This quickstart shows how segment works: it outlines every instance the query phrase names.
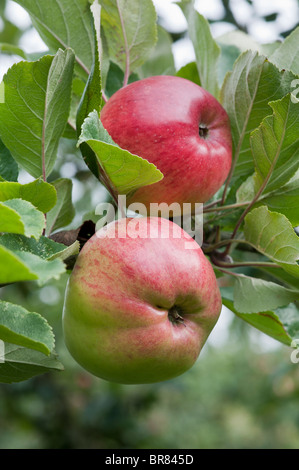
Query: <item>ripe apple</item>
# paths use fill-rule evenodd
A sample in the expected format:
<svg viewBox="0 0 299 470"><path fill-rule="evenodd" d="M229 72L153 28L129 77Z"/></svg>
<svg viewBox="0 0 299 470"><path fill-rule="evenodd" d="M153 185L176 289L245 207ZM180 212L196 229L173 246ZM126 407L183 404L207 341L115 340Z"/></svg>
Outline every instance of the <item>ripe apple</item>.
<svg viewBox="0 0 299 470"><path fill-rule="evenodd" d="M220 313L221 307L221 297L213 269L200 247L185 231L171 221L159 217L122 218L107 225L90 238L81 250L67 285L63 315L63 328L66 345L74 359L92 374L108 381L126 384L151 383L170 379L187 371L195 362Z"/></svg>
<svg viewBox="0 0 299 470"><path fill-rule="evenodd" d="M191 81L175 76L153 76L132 83L118 90L103 107L100 116L102 123L116 144L132 153L144 158L155 165L165 175L162 181L143 187L127 197L127 204L138 202L144 204L149 215L150 203L179 203L181 211L183 202L190 203L194 209L194 203L202 203L210 199L222 185L227 177L231 166L231 133L228 115L222 106L210 93Z"/></svg>

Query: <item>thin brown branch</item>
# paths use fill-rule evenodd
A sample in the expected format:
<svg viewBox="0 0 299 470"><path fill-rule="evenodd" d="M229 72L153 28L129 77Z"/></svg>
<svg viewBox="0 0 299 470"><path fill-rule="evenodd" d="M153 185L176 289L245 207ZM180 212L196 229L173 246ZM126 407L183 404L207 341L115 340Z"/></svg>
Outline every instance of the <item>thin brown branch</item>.
<svg viewBox="0 0 299 470"><path fill-rule="evenodd" d="M206 213L219 212L231 209L236 209L244 206L250 204L250 201L245 201L247 202L238 203L227 205L216 207L211 207L203 208L203 212Z"/></svg>

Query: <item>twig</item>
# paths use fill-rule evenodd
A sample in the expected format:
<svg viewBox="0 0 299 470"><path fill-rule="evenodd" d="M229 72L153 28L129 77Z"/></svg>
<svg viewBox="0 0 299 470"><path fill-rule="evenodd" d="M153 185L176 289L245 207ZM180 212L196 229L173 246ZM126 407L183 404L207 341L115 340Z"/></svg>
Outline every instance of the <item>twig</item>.
<svg viewBox="0 0 299 470"><path fill-rule="evenodd" d="M274 263L268 262L245 262L227 263L223 262L218 259L212 254L211 256L211 260L214 265L218 267L225 268L254 267L258 268L267 267L276 268L280 268L280 266Z"/></svg>
<svg viewBox="0 0 299 470"><path fill-rule="evenodd" d="M205 213L205 210L216 205L220 202L221 202L221 199L219 199L203 206L203 210Z"/></svg>
<svg viewBox="0 0 299 470"><path fill-rule="evenodd" d="M212 245L209 245L205 248L202 250L206 253L210 253L214 251L215 249L219 248L228 244L235 243L241 243L250 245L251 247L255 247L251 243L245 240L241 239L225 239L227 240L222 240Z"/></svg>
<svg viewBox="0 0 299 470"><path fill-rule="evenodd" d="M215 268L220 271L226 274L236 277L242 277L245 276L241 273L236 273L220 267L215 265Z"/></svg>
<svg viewBox="0 0 299 470"><path fill-rule="evenodd" d="M250 201L245 201L247 202L238 203L227 205L216 207L213 208L208 206L203 208L203 212L206 213L218 212L227 210L232 209L239 208L244 206L250 204Z"/></svg>

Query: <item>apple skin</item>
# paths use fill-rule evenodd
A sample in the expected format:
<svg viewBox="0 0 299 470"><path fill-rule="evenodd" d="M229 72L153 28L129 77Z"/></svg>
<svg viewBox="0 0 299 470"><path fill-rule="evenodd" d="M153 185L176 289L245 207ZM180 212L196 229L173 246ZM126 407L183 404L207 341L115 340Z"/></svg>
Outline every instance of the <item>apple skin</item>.
<svg viewBox="0 0 299 470"><path fill-rule="evenodd" d="M148 218L143 217L136 219L123 218L111 223L101 229L88 240L79 254L67 285L63 314L63 329L66 346L73 357L81 366L94 375L111 382L126 384L154 383L170 379L187 371L195 362L206 340L217 321L221 310L221 296L213 269L200 247L188 234L177 225L166 219L159 217ZM129 230L133 222L141 230L148 230L154 226L159 230L157 238L132 238ZM126 238L109 238L115 229L124 231ZM174 234L173 229L179 230L180 239Z"/></svg>
<svg viewBox="0 0 299 470"><path fill-rule="evenodd" d="M227 113L215 97L198 85L184 78L173 76L154 76L134 82L118 90L103 107L100 116L102 123L116 144L154 164L165 175L162 181L141 188L127 197L127 205L136 202L143 203L147 210L146 215L154 215L149 212L150 203L179 203L182 211L182 203L191 203L194 213L194 203L202 203L210 199L222 185L227 177L231 166L232 154L231 132L229 119ZM207 134L203 137L199 135L199 126L205 126Z"/></svg>

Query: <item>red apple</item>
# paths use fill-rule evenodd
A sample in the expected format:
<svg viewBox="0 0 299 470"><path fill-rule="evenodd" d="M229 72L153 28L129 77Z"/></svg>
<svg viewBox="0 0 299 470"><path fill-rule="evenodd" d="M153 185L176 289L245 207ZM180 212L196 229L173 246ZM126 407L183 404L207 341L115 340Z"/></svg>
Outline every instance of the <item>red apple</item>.
<svg viewBox="0 0 299 470"><path fill-rule="evenodd" d="M195 362L218 318L221 308L221 298L213 268L196 242L180 227L166 219L141 217L136 219L120 219L99 230L84 246L79 255L67 286L63 317L63 328L66 344L73 358L91 373L108 381L126 384L149 383L170 379L187 371ZM136 237L134 228L139 233L144 235Z"/></svg>
<svg viewBox="0 0 299 470"><path fill-rule="evenodd" d="M179 203L181 207L183 203L202 203L210 199L222 185L227 177L231 164L231 133L229 119L226 112L219 102L210 93L191 81L175 76L155 76L134 82L118 90L103 107L100 116L102 123L114 141L121 147L148 160L155 165L164 175L164 179L157 183L138 189L135 193L128 196L127 203L140 202L146 206L148 216L151 203Z"/></svg>

